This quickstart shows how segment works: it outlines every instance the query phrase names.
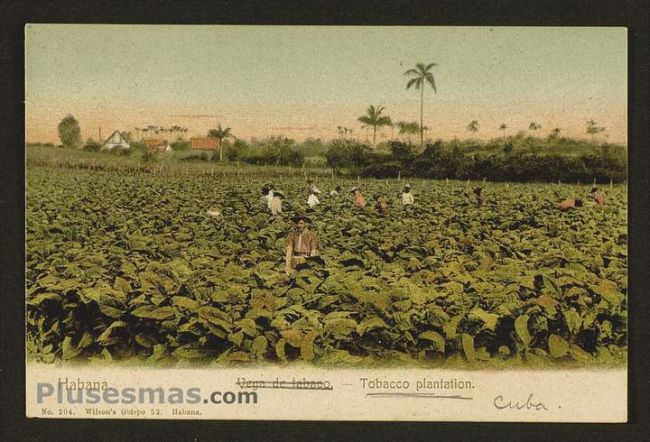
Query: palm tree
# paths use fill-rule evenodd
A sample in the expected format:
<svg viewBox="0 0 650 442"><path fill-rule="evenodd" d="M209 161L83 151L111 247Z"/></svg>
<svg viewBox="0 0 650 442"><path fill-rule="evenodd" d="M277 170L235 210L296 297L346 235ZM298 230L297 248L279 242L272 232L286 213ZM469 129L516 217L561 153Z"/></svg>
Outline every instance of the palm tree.
<svg viewBox="0 0 650 442"><path fill-rule="evenodd" d="M394 124L398 127L400 135L407 135L410 144L411 140L411 135L420 132L420 126L415 122L407 122L401 121Z"/></svg>
<svg viewBox="0 0 650 442"><path fill-rule="evenodd" d="M412 88L410 87L414 85L416 89L420 89L421 93L420 95L421 100L420 125L420 147L422 150L423 144L423 93L425 84L429 84L433 89L435 94L437 92L434 75L430 70L435 66L439 66L435 63L431 63L425 66L423 63L417 63L415 69L410 69L405 72L405 75L412 77L407 83L406 89Z"/></svg>
<svg viewBox="0 0 650 442"><path fill-rule="evenodd" d="M551 137L553 138L557 138L559 135L561 131L562 130L558 127L557 127L551 131Z"/></svg>
<svg viewBox="0 0 650 442"><path fill-rule="evenodd" d="M499 129L503 131L503 137L505 140L505 132L507 128L507 125L504 123L502 123L499 127Z"/></svg>
<svg viewBox="0 0 650 442"><path fill-rule="evenodd" d="M377 143L376 142L376 133L377 127L393 124L389 116L383 116L381 115L384 109L383 105L376 108L372 105L370 105L367 110L367 114L358 118L358 121L368 126L373 126L373 144Z"/></svg>
<svg viewBox="0 0 650 442"><path fill-rule="evenodd" d="M594 140L596 134L597 134L605 130L605 128L603 127L599 127L596 122L592 119L590 119L587 123L586 133L592 136L592 140Z"/></svg>
<svg viewBox="0 0 650 442"><path fill-rule="evenodd" d="M209 130L208 137L215 138L220 140L220 151L219 153L220 161L223 161L223 140L226 138L230 138L234 136L231 133L231 128L222 128L221 124L219 123L217 128Z"/></svg>
<svg viewBox="0 0 650 442"><path fill-rule="evenodd" d="M469 131L474 135L479 129L478 128L479 124L478 120L473 120L468 124L469 125L465 128Z"/></svg>

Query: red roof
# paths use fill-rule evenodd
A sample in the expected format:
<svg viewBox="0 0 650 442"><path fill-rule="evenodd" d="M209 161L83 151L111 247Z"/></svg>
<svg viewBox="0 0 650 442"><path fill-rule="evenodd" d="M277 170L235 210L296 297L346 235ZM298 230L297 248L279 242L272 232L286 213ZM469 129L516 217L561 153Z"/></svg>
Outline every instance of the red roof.
<svg viewBox="0 0 650 442"><path fill-rule="evenodd" d="M143 141L148 148L166 147L166 141L162 139L148 138L143 139Z"/></svg>
<svg viewBox="0 0 650 442"><path fill-rule="evenodd" d="M200 137L194 137L190 139L191 145L192 150L218 150L220 147L220 140L216 138Z"/></svg>

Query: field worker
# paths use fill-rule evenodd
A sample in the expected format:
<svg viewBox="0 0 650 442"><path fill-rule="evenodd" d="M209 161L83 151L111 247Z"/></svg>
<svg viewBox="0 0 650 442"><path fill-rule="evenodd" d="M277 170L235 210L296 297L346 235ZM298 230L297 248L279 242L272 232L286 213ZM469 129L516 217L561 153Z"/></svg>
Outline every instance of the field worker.
<svg viewBox="0 0 650 442"><path fill-rule="evenodd" d="M366 201L364 196L360 191L358 187L353 187L350 192L353 193L353 198L355 207L364 208L366 204Z"/></svg>
<svg viewBox="0 0 650 442"><path fill-rule="evenodd" d="M271 207L271 203L273 199L275 185L274 187L273 183L267 183L266 187L267 186L269 190L268 195L268 208L270 211Z"/></svg>
<svg viewBox="0 0 650 442"><path fill-rule="evenodd" d="M414 197L412 193L411 192L411 187L408 183L404 188L401 197L403 207L404 206L414 205Z"/></svg>
<svg viewBox="0 0 650 442"><path fill-rule="evenodd" d="M207 215L211 217L213 219L218 222L222 222L223 220L223 216L221 212L218 208L214 207L207 209Z"/></svg>
<svg viewBox="0 0 650 442"><path fill-rule="evenodd" d="M330 197L334 197L339 196L339 195L341 191L341 187L342 186L338 185L334 188L336 189L331 190L329 194Z"/></svg>
<svg viewBox="0 0 650 442"><path fill-rule="evenodd" d="M314 208L316 205L320 204L317 194L321 193L320 192L317 188L314 187L308 197L307 203L310 208Z"/></svg>
<svg viewBox="0 0 650 442"><path fill-rule="evenodd" d="M598 187L594 186L593 188L592 186L590 197L594 200L595 206L604 206L605 202L605 196L603 192L598 189Z"/></svg>
<svg viewBox="0 0 650 442"><path fill-rule="evenodd" d="M582 207L584 202L580 199L579 199L568 198L557 204L557 208L562 211L565 211L572 210L578 207Z"/></svg>
<svg viewBox="0 0 650 442"><path fill-rule="evenodd" d="M273 185L269 183L270 184L265 184L261 189L262 196L260 202L262 207L268 210L271 210L271 204L273 196Z"/></svg>
<svg viewBox="0 0 650 442"><path fill-rule="evenodd" d="M298 263L304 262L306 257L318 255L318 243L316 235L307 228L308 224L311 224L311 221L306 215L298 214L292 220L295 224L295 228L290 232L287 238L286 254L285 259L285 271L289 275Z"/></svg>
<svg viewBox="0 0 650 442"><path fill-rule="evenodd" d="M377 201L376 207L380 215L387 215L388 213L388 205L389 207L388 199L386 194L381 194Z"/></svg>
<svg viewBox="0 0 650 442"><path fill-rule="evenodd" d="M315 191L318 190L313 180L312 179L308 179L307 182L307 186L306 191L308 195L309 195Z"/></svg>
<svg viewBox="0 0 650 442"><path fill-rule="evenodd" d="M479 207L484 206L486 202L486 198L482 193L482 189L481 187L477 187L473 189L477 199L477 204Z"/></svg>
<svg viewBox="0 0 650 442"><path fill-rule="evenodd" d="M283 193L277 190L273 192L273 196L271 200L271 203L270 208L272 215L277 216L275 215L282 214L282 201L285 197Z"/></svg>

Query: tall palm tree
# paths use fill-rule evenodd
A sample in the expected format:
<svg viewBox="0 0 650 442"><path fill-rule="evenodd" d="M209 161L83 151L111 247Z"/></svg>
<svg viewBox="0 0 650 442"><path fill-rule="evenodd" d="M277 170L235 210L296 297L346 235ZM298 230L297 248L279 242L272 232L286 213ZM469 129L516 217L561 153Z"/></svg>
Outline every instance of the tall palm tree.
<svg viewBox="0 0 650 442"><path fill-rule="evenodd" d="M409 89L413 86L421 91L420 98L421 98L420 127L420 147L422 150L424 137L423 136L423 94L425 85L428 84L432 87L435 93L437 93L435 82L435 79L431 70L435 66L439 66L435 63L430 63L426 66L422 63L417 63L415 68L407 70L404 74L411 77L407 83L406 89Z"/></svg>
<svg viewBox="0 0 650 442"><path fill-rule="evenodd" d="M358 121L368 126L373 126L373 144L377 143L376 142L376 133L377 127L386 126L392 124L392 122L389 116L383 116L381 115L384 110L384 106L379 106L375 108L376 106L370 105L367 110L366 115L359 117Z"/></svg>
<svg viewBox="0 0 650 442"><path fill-rule="evenodd" d="M478 120L473 120L468 124L469 125L465 128L469 131L473 134L474 134L479 130L478 128L479 124Z"/></svg>
<svg viewBox="0 0 650 442"><path fill-rule="evenodd" d="M221 124L219 123L217 128L209 130L208 137L215 138L220 140L220 151L219 153L220 161L223 161L223 140L226 138L230 138L234 136L231 133L231 128L222 128Z"/></svg>

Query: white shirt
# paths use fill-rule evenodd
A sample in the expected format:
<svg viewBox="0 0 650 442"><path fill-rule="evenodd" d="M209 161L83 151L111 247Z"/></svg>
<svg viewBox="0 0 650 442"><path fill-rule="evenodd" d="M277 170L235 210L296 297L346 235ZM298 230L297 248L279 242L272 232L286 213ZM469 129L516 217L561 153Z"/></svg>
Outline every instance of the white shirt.
<svg viewBox="0 0 650 442"><path fill-rule="evenodd" d="M315 194L310 194L308 198L307 204L312 208L320 203L319 199L318 198Z"/></svg>
<svg viewBox="0 0 650 442"><path fill-rule="evenodd" d="M276 215L282 213L282 200L278 197L273 197L270 204L270 208L272 215Z"/></svg>
<svg viewBox="0 0 650 442"><path fill-rule="evenodd" d="M414 204L414 199L413 195L409 192L403 192L402 195L402 204L405 205L410 205Z"/></svg>
<svg viewBox="0 0 650 442"><path fill-rule="evenodd" d="M271 210L271 207L273 199L273 190L270 190L267 196L267 199L268 209Z"/></svg>

